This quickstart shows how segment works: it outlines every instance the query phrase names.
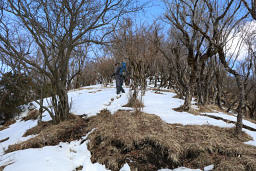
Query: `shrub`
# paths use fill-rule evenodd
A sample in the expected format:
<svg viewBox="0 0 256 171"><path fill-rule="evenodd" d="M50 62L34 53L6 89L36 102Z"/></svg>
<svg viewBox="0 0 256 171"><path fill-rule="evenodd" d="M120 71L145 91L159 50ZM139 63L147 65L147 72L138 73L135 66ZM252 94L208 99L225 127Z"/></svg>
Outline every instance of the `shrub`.
<svg viewBox="0 0 256 171"><path fill-rule="evenodd" d="M13 118L22 110L19 106L29 102L30 101L31 101L33 95L32 90L33 83L32 79L27 76L24 74L20 74L9 72L4 74L3 75L0 81L0 119L3 123L4 122Z"/></svg>

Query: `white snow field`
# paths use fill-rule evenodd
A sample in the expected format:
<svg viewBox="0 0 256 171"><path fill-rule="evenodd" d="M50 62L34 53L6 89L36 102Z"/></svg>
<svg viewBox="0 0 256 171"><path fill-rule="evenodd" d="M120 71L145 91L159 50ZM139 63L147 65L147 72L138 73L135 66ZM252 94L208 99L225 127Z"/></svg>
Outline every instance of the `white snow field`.
<svg viewBox="0 0 256 171"><path fill-rule="evenodd" d="M7 141L0 143L0 166L7 165L3 171L69 171L75 171L78 166L83 166L82 171L103 171L107 170L105 166L97 163L93 164L90 159L91 155L87 148L87 141L80 145L80 141L74 141L70 143L61 143L55 146L47 146L42 148L21 150L5 154L4 151L10 145L24 141L34 136L25 137L27 138L22 137L26 130L33 127L37 124L37 121L25 121L17 120L17 122L4 130L0 131L0 140L10 137ZM129 94L129 89L125 88L126 93L124 93L119 99L115 93L116 91L114 87L104 87L101 85L95 85L81 88L78 90L73 90L69 92L69 98L72 103L72 107L71 112L78 115L87 114L89 117L95 115L102 109L108 109L113 113L119 109L128 109L123 107L127 102ZM151 90L147 90L143 100L145 106L143 110L147 113L158 115L163 120L168 123L178 123L186 125L213 125L221 127L233 127L235 124L228 124L224 121L218 120L203 116L197 116L184 112L176 112L171 108L179 107L184 101L173 97L176 94L169 92L164 92L161 94L157 94ZM206 113L209 115L215 115L232 121L236 121L236 117L222 113ZM243 129L246 132L254 139L245 143L247 144L256 145L256 132ZM174 171L197 171L201 169L191 169L182 167L180 168L174 169ZM245 124L256 129L256 124L244 120L244 124ZM121 170L122 171L130 171L129 164L125 164ZM211 170L215 166L211 165L209 166L205 166L204 170ZM50 118L47 113L44 114L43 120L49 120ZM171 169L161 169L161 171L166 171Z"/></svg>

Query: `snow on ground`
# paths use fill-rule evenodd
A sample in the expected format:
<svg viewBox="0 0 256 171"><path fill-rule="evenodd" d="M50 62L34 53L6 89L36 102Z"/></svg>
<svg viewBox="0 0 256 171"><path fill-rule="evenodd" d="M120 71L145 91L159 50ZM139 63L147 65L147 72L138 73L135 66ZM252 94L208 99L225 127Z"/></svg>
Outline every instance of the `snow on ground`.
<svg viewBox="0 0 256 171"><path fill-rule="evenodd" d="M100 110L104 109L108 109L109 110L113 113L119 109L124 105L127 103L127 97L129 92L129 88L124 88L126 92L121 97L117 99L116 94L115 95L116 90L115 87L110 87L106 88L101 85L94 85L96 86L92 86L84 87L79 89L73 90L68 93L69 99L71 103L71 113L77 114L78 115L87 114L88 116L89 117L97 114ZM46 111L43 118L43 121L47 121L51 119L48 113ZM47 100L44 100L44 105L49 106L49 99L45 99ZM114 102L110 104L112 97L114 100ZM38 104L34 103L38 108Z"/></svg>
<svg viewBox="0 0 256 171"><path fill-rule="evenodd" d="M10 163L14 163L7 166L4 171L20 171L24 170L29 171L34 171L35 167L39 171L48 171L55 170L70 171L82 165L83 167L83 171L105 171L106 169L103 165L97 164L92 164L90 160L90 153L87 148L87 142L80 145L80 141L74 141L70 143L61 143L56 146L49 146L38 149L30 149L22 150L3 155L5 149L10 145L24 141L31 137L22 137L26 130L35 126L38 123L35 121L23 121L19 120L7 129L0 131L0 140L10 137L8 138L10 139L0 144L0 166ZM73 90L69 92L69 97L72 102L72 107L71 112L78 115L86 114L90 116L96 115L101 109L108 109L113 113L120 109L128 109L123 107L127 102L129 94L129 89L125 88L126 93L122 94L120 98L115 94L115 87L104 87L100 85L96 85L94 86L84 87L77 90ZM162 120L168 123L178 123L186 125L188 124L193 125L204 125L202 124L213 125L223 127L231 127L235 124L227 124L225 121L217 120L204 116L198 116L183 112L177 112L171 109L178 107L183 104L183 100L172 97L176 94L169 92L163 92L163 94L157 94L150 90L148 90L143 98L143 101L145 106L143 110L144 112L158 115ZM221 117L229 120L236 121L236 117L222 113L207 113L207 114ZM243 129L246 132L253 137L253 140L245 143L247 144L256 145L256 132ZM245 124L256 129L256 124L244 120L244 124ZM130 171L129 164L125 164L121 170L124 171ZM175 171L194 170L182 167L174 170ZM46 112L45 115L44 120L49 120L50 118ZM214 166L212 165L205 168L205 170ZM162 169L162 171L166 170L170 169ZM45 102L47 104L46 99Z"/></svg>
<svg viewBox="0 0 256 171"><path fill-rule="evenodd" d="M180 99L174 98L172 97L176 95L176 94L170 92L170 93L165 92L162 94L157 94L152 91L147 91L143 101L145 105L144 112L158 115L163 120L168 123L179 123L185 125L212 125L224 127L231 127L234 125L232 124L227 124L226 122L218 120L203 116L198 116L185 112L177 112L171 109L178 107L182 105L184 101Z"/></svg>
<svg viewBox="0 0 256 171"><path fill-rule="evenodd" d="M97 163L93 164L90 160L91 154L87 147L88 140L83 143L80 146L81 140L79 141L74 141L70 143L61 143L56 146L47 146L42 148L34 149L28 149L10 153L5 156L4 162L15 162L7 167L3 171L34 171L35 169L38 171L54 171L58 170L63 171L71 171L76 170L79 166L83 166L82 171L95 171L108 170L102 165Z"/></svg>
<svg viewBox="0 0 256 171"><path fill-rule="evenodd" d="M23 121L19 120L14 124L10 125L8 129L5 129L0 132L0 140L10 137L9 138L7 141L0 143L0 155L3 154L5 148L6 150L8 146L8 145L18 143L24 141L33 137L34 136L22 137L23 135L26 131L27 130L37 125L37 123L38 122L29 120L30 121ZM1 161L1 157L0 159Z"/></svg>

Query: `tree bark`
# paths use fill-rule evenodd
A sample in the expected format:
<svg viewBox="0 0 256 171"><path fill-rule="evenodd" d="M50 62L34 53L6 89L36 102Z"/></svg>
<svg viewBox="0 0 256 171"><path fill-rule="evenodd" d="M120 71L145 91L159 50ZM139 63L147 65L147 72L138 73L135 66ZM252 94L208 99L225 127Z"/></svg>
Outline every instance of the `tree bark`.
<svg viewBox="0 0 256 171"><path fill-rule="evenodd" d="M242 81L242 79L240 75L235 75L236 79L237 85L240 91L239 92L239 103L237 111L238 112L237 117L236 129L236 133L239 134L242 132L242 127L243 125L242 120L243 116L243 112L245 100L245 94L244 85Z"/></svg>

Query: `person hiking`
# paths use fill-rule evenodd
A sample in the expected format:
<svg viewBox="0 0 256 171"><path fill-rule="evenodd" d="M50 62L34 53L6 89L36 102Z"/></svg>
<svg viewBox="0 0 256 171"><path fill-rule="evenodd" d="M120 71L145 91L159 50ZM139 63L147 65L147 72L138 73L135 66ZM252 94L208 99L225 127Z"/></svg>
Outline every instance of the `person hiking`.
<svg viewBox="0 0 256 171"><path fill-rule="evenodd" d="M116 93L119 94L121 93L119 92L125 93L125 92L122 86L123 85L124 77L125 79L125 74L124 74L126 71L126 63L122 62L123 63L116 63L115 66L115 73L112 75L115 75L116 83Z"/></svg>

